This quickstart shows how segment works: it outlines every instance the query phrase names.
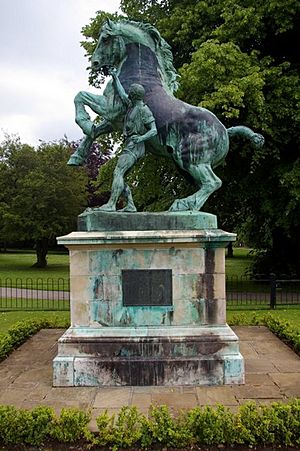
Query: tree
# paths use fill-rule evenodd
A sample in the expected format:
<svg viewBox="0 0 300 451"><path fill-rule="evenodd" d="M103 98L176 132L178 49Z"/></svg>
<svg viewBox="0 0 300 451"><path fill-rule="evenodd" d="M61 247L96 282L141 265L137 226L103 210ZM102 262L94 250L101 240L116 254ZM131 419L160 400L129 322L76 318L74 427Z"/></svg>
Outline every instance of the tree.
<svg viewBox="0 0 300 451"><path fill-rule="evenodd" d="M181 83L178 95L185 101L209 108L220 118L227 127L241 123L259 130L265 135L266 143L263 149L255 151L240 140L233 141L224 167L219 169L218 173L223 181L223 187L211 197L206 206L206 210L218 213L220 223L230 230L239 231L241 236L259 251L255 268L257 272L300 273L299 255L300 247L300 174L299 170L300 118L299 102L300 96L299 53L295 45L300 17L300 3L295 0L289 0L283 3L279 0L223 0L185 1L122 0L123 11L132 18L140 8L147 20L155 24L173 48L176 66L181 76ZM160 6L163 13L154 14L155 8Z"/></svg>
<svg viewBox="0 0 300 451"><path fill-rule="evenodd" d="M212 110L227 127L241 123L255 129L264 134L267 143L261 150L254 150L241 139L232 140L231 147L225 165L217 170L223 182L223 187L210 198L204 209L218 214L220 225L238 233L259 251L255 270L261 272L300 273L299 253L300 249L300 173L299 169L300 119L299 101L300 97L299 54L296 46L300 11L300 3L296 0L230 0L122 0L121 7L127 18L152 22L172 47L175 65L181 76L181 85L177 94L181 99ZM142 161L132 174L132 181L137 186L136 195L144 209L156 209L166 205L182 182L182 176L173 171L172 165L164 163L162 171L158 172L157 161L147 161L149 171L157 176L144 180L145 167ZM103 18L103 13L89 25L95 40L97 36L95 24L100 25ZM150 196L148 206L145 197L145 192L156 193ZM182 191L194 190L192 186L182 185Z"/></svg>
<svg viewBox="0 0 300 451"><path fill-rule="evenodd" d="M100 167L107 163L114 155L114 146L118 138L115 133L110 135L101 137L92 144L88 158L85 166L87 175L87 185L86 187L88 196L87 199L87 205L92 208L103 204L108 201L110 194L109 189L106 191L99 191L98 183L96 183ZM73 153L78 148L80 141L68 143Z"/></svg>
<svg viewBox="0 0 300 451"><path fill-rule="evenodd" d="M1 159L0 164L0 184L2 188L0 201L1 213L2 236L7 239L16 241L29 239L35 242L37 261L35 266L43 268L47 265L47 255L49 242L54 240L56 236L71 232L76 226L77 215L86 207L87 198L86 187L87 179L85 170L80 169L75 171L66 164L70 154L70 148L65 142L51 143L42 143L37 150L25 144L21 144L19 138L7 138L0 146Z"/></svg>

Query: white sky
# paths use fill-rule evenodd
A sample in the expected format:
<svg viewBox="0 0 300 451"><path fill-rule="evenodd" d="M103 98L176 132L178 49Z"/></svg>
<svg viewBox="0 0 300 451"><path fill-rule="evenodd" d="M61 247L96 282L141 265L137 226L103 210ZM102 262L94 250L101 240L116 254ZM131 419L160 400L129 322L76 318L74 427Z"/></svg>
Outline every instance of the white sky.
<svg viewBox="0 0 300 451"><path fill-rule="evenodd" d="M5 132L19 135L23 143L38 145L40 140L50 141L62 138L66 134L69 140L76 140L82 137L81 131L74 121L74 97L78 91L84 90L100 94L95 88L91 88L88 84L87 60L84 49L79 45L82 39L81 28L89 23L89 19L95 16L95 12L99 10L114 12L118 10L120 0L0 0L0 143L3 139Z"/></svg>

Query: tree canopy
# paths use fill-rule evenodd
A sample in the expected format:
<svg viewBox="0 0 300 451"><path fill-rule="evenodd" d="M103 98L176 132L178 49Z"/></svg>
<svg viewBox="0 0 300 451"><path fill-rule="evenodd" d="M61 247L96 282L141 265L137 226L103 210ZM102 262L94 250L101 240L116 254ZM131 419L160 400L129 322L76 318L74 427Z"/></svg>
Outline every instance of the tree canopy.
<svg viewBox="0 0 300 451"><path fill-rule="evenodd" d="M37 266L45 267L47 263L46 258L49 242L54 240L57 236L70 232L76 228L77 215L82 212L87 202L87 193L86 189L87 179L85 169L80 169L75 171L66 164L70 155L70 149L68 144L62 141L57 143L43 143L36 149L21 143L19 139L14 137L7 137L0 145L0 222L2 239L13 241L28 240L34 240L37 254Z"/></svg>
<svg viewBox="0 0 300 451"><path fill-rule="evenodd" d="M210 198L204 208L218 215L220 226L236 232L250 245L260 251L255 270L259 272L300 273L299 253L300 249L300 158L299 154L300 134L300 64L297 43L300 18L300 4L298 0L197 0L121 0L121 8L126 17L154 24L172 47L175 65L181 76L179 91L176 95L187 102L207 108L214 112L227 127L242 124L251 127L265 136L265 147L256 151L241 139L232 139L230 151L224 166L216 170L223 182L223 187ZM167 207L178 194L182 196L196 188L183 181L182 174L176 173L172 164L148 158L135 167L130 177L136 188L134 195L138 208L158 210ZM86 40L85 49L90 53L98 37L99 28L106 15L101 12L83 31ZM156 175L146 179L146 171ZM147 202L146 193L150 194Z"/></svg>

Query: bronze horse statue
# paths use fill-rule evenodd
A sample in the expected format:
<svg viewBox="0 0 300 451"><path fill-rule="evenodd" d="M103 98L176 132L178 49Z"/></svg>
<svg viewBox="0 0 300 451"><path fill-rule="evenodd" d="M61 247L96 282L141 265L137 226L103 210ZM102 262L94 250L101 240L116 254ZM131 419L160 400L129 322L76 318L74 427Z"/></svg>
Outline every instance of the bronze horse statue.
<svg viewBox="0 0 300 451"><path fill-rule="evenodd" d="M253 132L249 127L239 126L226 129L214 114L207 109L190 105L176 98L173 93L178 87L178 75L173 65L173 57L170 47L153 25L126 20L115 22L108 20L102 27L97 46L92 57L92 69L108 76L110 67L116 68L119 79L126 93L134 82L141 85L145 88L145 102L152 112L155 119L157 134L145 143L147 152L172 158L180 168L190 174L199 187L198 191L183 199L176 199L168 211L200 210L210 195L221 186L222 182L213 171L213 168L221 164L227 155L229 148L229 138L234 135L242 135L250 139L253 145L262 146L264 142L263 136ZM71 157L68 164L73 165L84 164L93 140L102 134L108 133L114 130L121 130L126 110L112 81L109 81L102 96L80 91L75 98L76 121L86 135L78 149ZM102 118L102 122L97 126L91 120L84 106L88 106Z"/></svg>

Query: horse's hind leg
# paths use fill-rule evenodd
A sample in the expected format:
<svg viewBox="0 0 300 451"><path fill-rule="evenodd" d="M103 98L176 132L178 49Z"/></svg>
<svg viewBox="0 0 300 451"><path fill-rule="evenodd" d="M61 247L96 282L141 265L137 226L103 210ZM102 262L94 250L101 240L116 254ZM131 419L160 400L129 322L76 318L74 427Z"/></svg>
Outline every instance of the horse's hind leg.
<svg viewBox="0 0 300 451"><path fill-rule="evenodd" d="M188 169L188 171L195 181L201 188L194 194L183 199L179 199L175 200L169 210L169 211L173 211L200 210L210 195L219 188L222 184L221 180L216 176L211 167L210 164L200 164L198 165L191 165Z"/></svg>

